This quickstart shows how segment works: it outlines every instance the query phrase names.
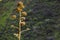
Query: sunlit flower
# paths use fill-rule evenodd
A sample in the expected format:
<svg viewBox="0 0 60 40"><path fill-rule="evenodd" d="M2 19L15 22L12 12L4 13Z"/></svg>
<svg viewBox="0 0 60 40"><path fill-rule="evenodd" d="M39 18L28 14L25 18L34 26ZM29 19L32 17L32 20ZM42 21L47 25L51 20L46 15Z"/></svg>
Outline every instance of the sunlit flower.
<svg viewBox="0 0 60 40"><path fill-rule="evenodd" d="M26 7L23 5L19 5L21 6L17 6L20 7L22 9Z"/></svg>
<svg viewBox="0 0 60 40"><path fill-rule="evenodd" d="M22 16L27 16L27 13L26 12L22 12Z"/></svg>
<svg viewBox="0 0 60 40"><path fill-rule="evenodd" d="M22 9L18 7L16 8L17 12L21 12L22 10Z"/></svg>
<svg viewBox="0 0 60 40"><path fill-rule="evenodd" d="M16 19L16 15L12 15L11 17L12 19Z"/></svg>
<svg viewBox="0 0 60 40"><path fill-rule="evenodd" d="M24 7L23 2L18 2L18 7L23 8L25 8L25 5Z"/></svg>
<svg viewBox="0 0 60 40"><path fill-rule="evenodd" d="M19 1L21 2L18 2L19 5L23 5L23 2Z"/></svg>
<svg viewBox="0 0 60 40"><path fill-rule="evenodd" d="M20 25L23 26L27 23L24 22L21 22Z"/></svg>
<svg viewBox="0 0 60 40"><path fill-rule="evenodd" d="M21 17L21 19L22 21L26 19L25 17Z"/></svg>

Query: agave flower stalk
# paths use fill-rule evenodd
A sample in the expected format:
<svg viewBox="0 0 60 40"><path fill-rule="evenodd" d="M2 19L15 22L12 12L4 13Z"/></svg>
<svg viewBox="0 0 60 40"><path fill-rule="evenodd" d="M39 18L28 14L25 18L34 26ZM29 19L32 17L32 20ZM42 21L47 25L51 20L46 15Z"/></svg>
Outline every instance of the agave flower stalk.
<svg viewBox="0 0 60 40"><path fill-rule="evenodd" d="M25 31L30 30L28 27L26 30L21 31L21 27L25 25L26 25L25 20L25 16L27 16L27 14L24 10L23 12L23 8L26 7L22 4L24 3L20 1L17 6L16 10L19 14L19 23L18 32L19 30L18 34L13 34L17 37L18 37L19 40L21 40L21 33ZM16 15L14 15L13 14L12 19L16 19ZM12 27L14 26L13 24Z"/></svg>
<svg viewBox="0 0 60 40"><path fill-rule="evenodd" d="M23 2L19 2L18 5L18 9L17 10L19 13L19 31L18 36L19 40L21 40L21 25L22 27L21 22L21 17L22 19L21 13L22 15L22 10L24 7ZM20 11L20 9L21 9L21 10Z"/></svg>
<svg viewBox="0 0 60 40"><path fill-rule="evenodd" d="M20 26L21 20L21 12L19 12L19 16L20 14L19 19L19 35L18 33L19 40L21 39L21 24Z"/></svg>
<svg viewBox="0 0 60 40"><path fill-rule="evenodd" d="M19 22L18 24L18 27L16 27L15 25L11 25L11 27L18 29L18 32L17 33L14 33L15 36L20 40L21 40L21 33L30 30L28 27L26 30L23 30L21 29L22 26L26 25L25 19L26 19L25 16L27 16L27 12L23 11L23 8L25 8L26 6L24 6L22 1L18 2L18 4L17 4L16 12L20 14L18 15L19 17L17 18L17 15L15 14L14 15L11 15L10 19L15 20L18 19ZM22 31L21 30L22 30Z"/></svg>

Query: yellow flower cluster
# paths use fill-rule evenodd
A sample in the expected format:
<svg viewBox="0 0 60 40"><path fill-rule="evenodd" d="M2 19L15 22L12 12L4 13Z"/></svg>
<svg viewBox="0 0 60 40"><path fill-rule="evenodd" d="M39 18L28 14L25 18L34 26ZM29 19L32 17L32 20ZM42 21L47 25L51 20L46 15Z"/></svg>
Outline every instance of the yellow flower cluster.
<svg viewBox="0 0 60 40"><path fill-rule="evenodd" d="M24 7L23 2L19 2L18 5L20 8L25 8L25 5Z"/></svg>
<svg viewBox="0 0 60 40"><path fill-rule="evenodd" d="M19 24L22 26L26 25L26 22L24 22L25 18L25 17L22 16L27 16L27 14L24 10L22 13L21 11L22 18L21 16L21 21L23 21Z"/></svg>
<svg viewBox="0 0 60 40"><path fill-rule="evenodd" d="M22 3L24 2L19 1L21 2L18 2L16 10L17 12L21 13L21 20L20 18L21 22L20 25L23 26L26 24L24 21L26 18L24 17L28 15L27 14L24 10L23 12L23 8L25 8L24 4ZM17 18L16 15L12 15L11 17L12 19L16 19Z"/></svg>
<svg viewBox="0 0 60 40"><path fill-rule="evenodd" d="M22 3L24 2L19 1L21 2L18 2L17 12L21 12L23 8L25 8L24 4Z"/></svg>
<svg viewBox="0 0 60 40"><path fill-rule="evenodd" d="M18 2L17 12L21 12L21 20L20 25L23 26L27 23L24 22L25 18L24 16L27 16L27 13L21 9L25 8L24 4L22 3L24 2L19 1L21 2Z"/></svg>

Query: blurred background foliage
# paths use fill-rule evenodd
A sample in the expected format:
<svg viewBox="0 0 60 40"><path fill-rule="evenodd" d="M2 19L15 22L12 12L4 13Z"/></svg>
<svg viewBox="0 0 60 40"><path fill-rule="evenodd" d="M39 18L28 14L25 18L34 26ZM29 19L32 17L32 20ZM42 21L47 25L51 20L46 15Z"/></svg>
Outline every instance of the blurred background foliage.
<svg viewBox="0 0 60 40"><path fill-rule="evenodd" d="M25 30L26 28L30 28L31 30L24 32L20 35L22 35L21 40L60 40L60 0L24 0L24 5L26 6L23 10L27 12L28 14L28 16L26 16L26 21L25 19L26 22L26 24L23 28L22 26L22 30ZM0 40L18 40L18 38L12 34L19 32L18 31L16 28L11 27L11 25L15 25L15 27L18 27L18 20L12 20L10 19L10 15L14 15L13 14L17 15L17 19L19 14L15 12L15 8L18 1L21 1L19 0L3 0L1 1L0 2Z"/></svg>

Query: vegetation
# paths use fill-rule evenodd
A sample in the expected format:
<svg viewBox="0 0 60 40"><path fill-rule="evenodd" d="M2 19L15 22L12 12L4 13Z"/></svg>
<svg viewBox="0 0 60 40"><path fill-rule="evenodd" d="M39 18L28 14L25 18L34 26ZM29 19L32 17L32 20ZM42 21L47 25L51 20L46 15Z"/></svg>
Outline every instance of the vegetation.
<svg viewBox="0 0 60 40"><path fill-rule="evenodd" d="M22 27L22 31L25 30L27 29L25 28L29 28L32 30L22 32L21 36L22 34L21 40L60 40L60 0L35 0L37 1L33 0L24 0L24 3L25 7L26 8L22 9L28 13L24 15L27 15L26 18L25 22L26 20L26 25ZM19 15L15 10L17 2L16 0L2 0L0 3L0 40L18 40L18 39L14 34L14 33L18 33L18 29L17 29L19 21L18 20L18 16L19 18L18 14ZM17 18L17 20L11 20L11 16L10 18L11 15L17 15L12 17L13 18ZM20 10L19 8L18 12ZM13 28L14 25L15 28Z"/></svg>

